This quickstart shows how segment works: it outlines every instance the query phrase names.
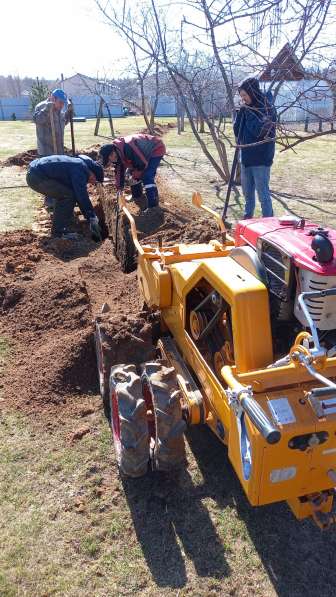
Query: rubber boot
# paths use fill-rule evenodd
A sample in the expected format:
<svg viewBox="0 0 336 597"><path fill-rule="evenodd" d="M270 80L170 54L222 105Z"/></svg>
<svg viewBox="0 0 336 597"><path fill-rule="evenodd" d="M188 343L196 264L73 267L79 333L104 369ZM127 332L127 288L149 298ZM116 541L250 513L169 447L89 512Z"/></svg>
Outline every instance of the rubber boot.
<svg viewBox="0 0 336 597"><path fill-rule="evenodd" d="M159 204L159 196L158 191L156 185L150 185L146 186L145 187L146 194L147 200L147 209L150 209L158 206Z"/></svg>
<svg viewBox="0 0 336 597"><path fill-rule="evenodd" d="M143 192L142 183L141 181L137 181L136 183L131 185L131 191L132 199L140 199L142 196Z"/></svg>

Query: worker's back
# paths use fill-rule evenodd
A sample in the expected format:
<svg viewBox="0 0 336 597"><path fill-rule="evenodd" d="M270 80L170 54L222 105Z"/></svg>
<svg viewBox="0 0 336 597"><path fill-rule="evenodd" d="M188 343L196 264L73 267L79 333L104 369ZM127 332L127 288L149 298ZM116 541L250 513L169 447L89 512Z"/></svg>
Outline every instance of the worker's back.
<svg viewBox="0 0 336 597"><path fill-rule="evenodd" d="M89 170L88 168L82 159L63 155L52 155L37 159L31 162L28 169L32 173L34 173L41 177L55 180L66 183L70 183L75 175L85 176L88 181L89 174Z"/></svg>

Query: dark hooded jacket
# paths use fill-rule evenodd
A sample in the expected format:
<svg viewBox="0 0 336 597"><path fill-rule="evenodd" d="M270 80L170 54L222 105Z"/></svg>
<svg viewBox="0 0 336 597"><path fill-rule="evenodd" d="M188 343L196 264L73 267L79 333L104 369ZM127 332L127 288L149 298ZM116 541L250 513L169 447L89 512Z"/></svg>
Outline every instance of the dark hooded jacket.
<svg viewBox="0 0 336 597"><path fill-rule="evenodd" d="M272 94L270 92L265 94L260 90L259 81L255 78L248 78L240 84L239 90L245 90L252 100L252 104L248 106L242 106L237 114L234 124L234 132L239 145L246 145L256 143L269 138L270 140L259 145L253 145L241 148L241 161L244 166L272 166L275 150L275 136L276 110L273 104Z"/></svg>
<svg viewBox="0 0 336 597"><path fill-rule="evenodd" d="M28 172L33 174L40 179L48 179L57 181L71 188L83 214L87 219L94 217L95 213L88 193L87 186L89 180L90 172L95 173L98 182L102 182L103 178L103 170L101 166L86 156L78 157L73 157L61 155L53 155L33 160L29 165Z"/></svg>
<svg viewBox="0 0 336 597"><path fill-rule="evenodd" d="M139 133L128 136L124 138L120 137L114 140L112 144L103 145L100 152L105 167L108 162L108 157L113 149L116 151L118 158L115 168L116 184L118 190L124 188L125 180L125 171L127 168L131 170L133 179L141 180L151 158L158 157L162 157L166 154L166 149L164 144L160 138L152 135Z"/></svg>

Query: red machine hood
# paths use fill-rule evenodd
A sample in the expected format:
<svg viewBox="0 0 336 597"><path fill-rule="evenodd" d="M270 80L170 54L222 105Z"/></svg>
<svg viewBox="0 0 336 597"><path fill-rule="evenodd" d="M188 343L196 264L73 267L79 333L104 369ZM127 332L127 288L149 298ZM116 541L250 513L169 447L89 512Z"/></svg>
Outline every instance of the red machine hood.
<svg viewBox="0 0 336 597"><path fill-rule="evenodd" d="M329 264L320 264L314 259L315 253L310 246L314 236L309 235L309 231L318 229L318 225L308 221L305 224L303 228L297 228L292 224L284 224L276 217L270 218L262 218L246 220L238 222L235 232L235 238L236 246L241 246L247 244L257 249L257 242L259 238L264 239L277 246L288 254L291 255L296 266L325 276L336 276L336 261L335 257ZM334 247L334 253L336 257L336 231L327 227L323 229L329 232L328 237Z"/></svg>

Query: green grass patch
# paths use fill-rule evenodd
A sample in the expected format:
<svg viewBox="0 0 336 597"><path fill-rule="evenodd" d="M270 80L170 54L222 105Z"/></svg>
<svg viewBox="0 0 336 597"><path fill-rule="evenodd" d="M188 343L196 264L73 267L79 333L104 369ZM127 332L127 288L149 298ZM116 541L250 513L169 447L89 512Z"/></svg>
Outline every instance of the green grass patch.
<svg viewBox="0 0 336 597"><path fill-rule="evenodd" d="M35 124L30 121L0 121L0 161L6 159L11 156L36 147L36 131ZM85 122L74 123L75 141L76 149L82 149L94 144L100 144L109 142L104 137L111 138L108 118L103 118L99 130L99 136L94 136L95 119L89 119ZM140 116L135 117L117 118L114 121L115 132L116 136L130 134L138 131L145 127L144 119ZM66 126L65 131L65 145L71 149L70 127ZM170 118L158 118L159 122L167 122L177 120Z"/></svg>
<svg viewBox="0 0 336 597"><path fill-rule="evenodd" d="M36 217L38 207L41 205L41 196L35 193L26 186L25 171L21 168L15 167L0 168L0 232L4 232L9 230L26 229L30 229Z"/></svg>

